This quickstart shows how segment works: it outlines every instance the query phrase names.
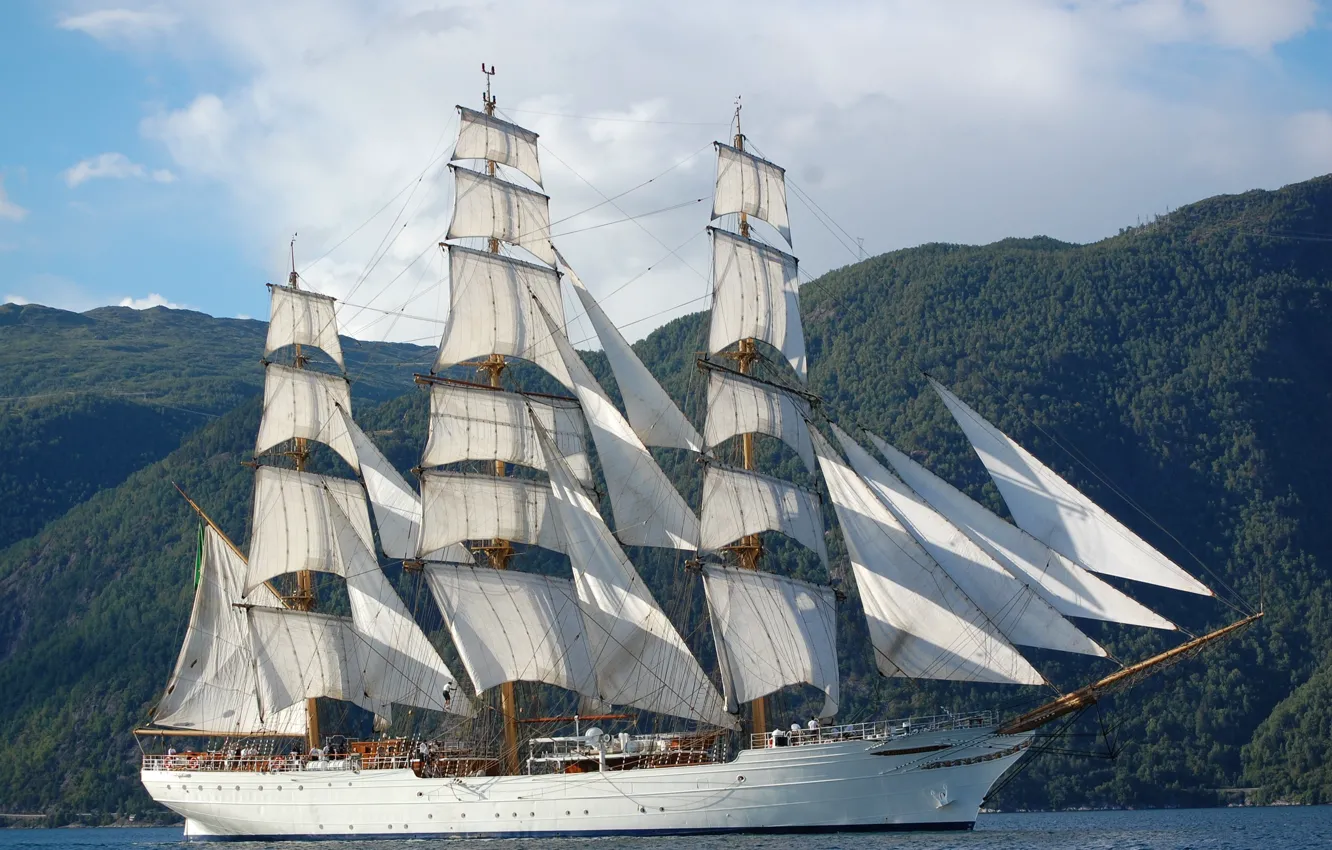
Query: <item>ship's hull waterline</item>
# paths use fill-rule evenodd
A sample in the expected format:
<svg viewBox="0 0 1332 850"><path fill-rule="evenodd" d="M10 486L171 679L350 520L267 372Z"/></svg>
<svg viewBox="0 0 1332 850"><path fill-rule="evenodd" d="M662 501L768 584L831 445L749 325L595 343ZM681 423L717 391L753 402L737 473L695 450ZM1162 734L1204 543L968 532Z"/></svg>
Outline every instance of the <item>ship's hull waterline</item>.
<svg viewBox="0 0 1332 850"><path fill-rule="evenodd" d="M989 788L1026 752L1031 734L1000 736L992 729L972 729L961 732L924 733L893 741L852 741L744 750L733 761L717 764L570 774L492 777L420 778L408 769L364 770L304 770L267 773L233 771L144 770L141 778L151 797L186 818L185 836L193 841L362 838L655 835L724 832L813 832L971 829Z"/></svg>

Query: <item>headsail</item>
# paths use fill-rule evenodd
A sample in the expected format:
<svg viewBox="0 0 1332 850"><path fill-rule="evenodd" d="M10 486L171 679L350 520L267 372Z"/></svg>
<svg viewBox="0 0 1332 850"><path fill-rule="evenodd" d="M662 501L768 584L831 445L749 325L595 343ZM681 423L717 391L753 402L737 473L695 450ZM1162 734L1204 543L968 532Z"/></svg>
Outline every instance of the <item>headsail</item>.
<svg viewBox="0 0 1332 850"><path fill-rule="evenodd" d="M1044 680L955 583L911 536L863 479L841 461L818 433L810 430L816 453L842 529L868 624L877 667L884 675L917 678L1016 684L1041 684Z"/></svg>
<svg viewBox="0 0 1332 850"><path fill-rule="evenodd" d="M686 449L698 452L703 452L703 440L696 430L648 370L594 298L557 250L556 254L568 277L598 337L616 380L630 424L643 443L649 446Z"/></svg>
<svg viewBox="0 0 1332 850"><path fill-rule="evenodd" d="M325 352L340 368L345 369L336 321L333 297L281 285L270 284L271 300L270 317L264 351L265 356L289 345L313 346Z"/></svg>
<svg viewBox="0 0 1332 850"><path fill-rule="evenodd" d="M391 558L412 559L416 557L421 519L421 506L417 493L402 477L369 437L358 427L347 412L339 408L343 426L348 434L356 451L362 477L370 501L384 554Z"/></svg>
<svg viewBox="0 0 1332 850"><path fill-rule="evenodd" d="M589 656L597 673L600 700L610 704L627 705L725 727L735 727L735 719L725 712L722 699L674 627L667 618L555 448L549 437L538 427L550 474L551 504L567 546L586 631Z"/></svg>
<svg viewBox="0 0 1332 850"><path fill-rule="evenodd" d="M958 422L994 480L1018 525L1057 551L1093 571L1201 595L1212 595L1212 591L1139 537L960 400L932 377L930 383Z"/></svg>
<svg viewBox="0 0 1332 850"><path fill-rule="evenodd" d="M1017 527L991 512L875 435L869 432L868 437L908 485L1000 563L1033 584L1050 604L1063 615L1169 630L1176 629L1173 624Z"/></svg>
<svg viewBox="0 0 1332 850"><path fill-rule="evenodd" d="M789 685L807 683L825 691L825 700L818 717L829 718L837 714L840 692L836 647L836 616L834 594L830 588L758 571L709 564L703 567L705 589L716 642L728 711L738 712L740 704L759 699Z"/></svg>
<svg viewBox="0 0 1332 850"><path fill-rule="evenodd" d="M911 533L933 559L986 615L1005 637L1015 644L1104 657L1106 651L1066 620L1043 598L1024 582L1020 581L945 518L922 500L836 425L830 426L854 469Z"/></svg>

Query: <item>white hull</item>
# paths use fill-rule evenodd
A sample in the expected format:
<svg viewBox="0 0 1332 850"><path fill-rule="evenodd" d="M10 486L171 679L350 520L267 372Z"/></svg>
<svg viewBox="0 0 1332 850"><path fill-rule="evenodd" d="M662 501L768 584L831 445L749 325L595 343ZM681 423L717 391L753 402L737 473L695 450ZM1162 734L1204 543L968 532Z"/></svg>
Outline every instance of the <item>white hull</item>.
<svg viewBox="0 0 1332 850"><path fill-rule="evenodd" d="M186 818L185 837L196 840L633 835L719 832L970 829L992 784L1025 753L1031 734L1000 736L990 727L916 734L895 740L833 742L742 751L734 761L716 764L569 774L441 779L418 778L411 770L308 770L268 773L229 771L143 770L142 780L151 797Z"/></svg>

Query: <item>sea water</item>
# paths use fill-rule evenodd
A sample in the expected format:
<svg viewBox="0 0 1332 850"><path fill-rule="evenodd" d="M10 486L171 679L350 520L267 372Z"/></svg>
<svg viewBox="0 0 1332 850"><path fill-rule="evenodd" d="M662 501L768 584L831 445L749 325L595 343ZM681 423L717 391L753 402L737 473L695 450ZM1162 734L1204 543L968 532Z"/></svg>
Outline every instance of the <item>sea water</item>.
<svg viewBox="0 0 1332 850"><path fill-rule="evenodd" d="M1305 850L1309 848L1332 848L1332 806L981 815L974 833L909 833L675 837L647 838L484 840L485 850L607 850L629 847L645 850L900 850L1183 850ZM0 849L37 848L82 848L106 850L184 846L180 827L145 829L116 828L39 830L16 829L0 830ZM404 841L236 843L215 846L240 849L275 846L288 850L304 847L333 850L392 850L445 845L446 839L421 839ZM449 842L449 846L462 847L476 844Z"/></svg>

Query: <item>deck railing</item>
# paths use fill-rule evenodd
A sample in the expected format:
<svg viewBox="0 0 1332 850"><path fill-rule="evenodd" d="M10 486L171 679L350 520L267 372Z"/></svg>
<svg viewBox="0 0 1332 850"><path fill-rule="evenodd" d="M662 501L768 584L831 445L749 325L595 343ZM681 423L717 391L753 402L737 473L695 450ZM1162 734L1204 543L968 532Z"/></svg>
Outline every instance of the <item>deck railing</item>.
<svg viewBox="0 0 1332 850"><path fill-rule="evenodd" d="M861 740L871 741L897 739L920 733L984 727L994 725L994 715L990 710L963 714L946 714L850 724L844 724L755 733L750 736L750 747L756 749L777 746L793 746Z"/></svg>

